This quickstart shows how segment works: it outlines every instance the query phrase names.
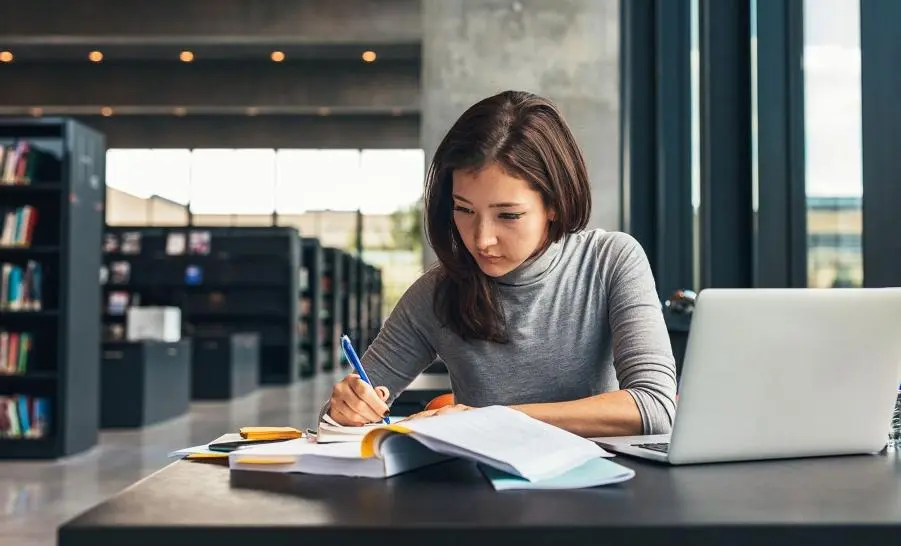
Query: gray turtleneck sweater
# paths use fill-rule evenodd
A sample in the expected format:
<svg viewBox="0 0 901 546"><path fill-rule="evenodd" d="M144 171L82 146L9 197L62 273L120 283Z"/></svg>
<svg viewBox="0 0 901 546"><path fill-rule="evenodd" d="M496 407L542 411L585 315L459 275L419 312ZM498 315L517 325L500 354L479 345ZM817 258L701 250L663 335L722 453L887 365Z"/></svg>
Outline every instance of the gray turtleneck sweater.
<svg viewBox="0 0 901 546"><path fill-rule="evenodd" d="M470 406L505 405L575 400L623 388L633 396L640 413L645 435L670 432L675 406L676 381L674 359L649 263L639 243L626 233L591 230L569 235L536 258L498 279L510 343L500 344L482 341L465 341L441 325L432 308L436 269L429 270L406 291L361 361L373 385L384 385L391 391L391 401L439 356L446 363L456 401Z"/></svg>

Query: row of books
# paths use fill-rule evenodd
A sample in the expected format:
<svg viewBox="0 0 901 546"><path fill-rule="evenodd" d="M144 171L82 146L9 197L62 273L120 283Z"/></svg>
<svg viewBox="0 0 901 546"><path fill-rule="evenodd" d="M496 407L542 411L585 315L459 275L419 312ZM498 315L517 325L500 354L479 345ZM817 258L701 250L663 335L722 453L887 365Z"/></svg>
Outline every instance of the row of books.
<svg viewBox="0 0 901 546"><path fill-rule="evenodd" d="M31 204L19 207L0 207L0 247L27 247L31 245L34 229L37 221L38 211Z"/></svg>
<svg viewBox="0 0 901 546"><path fill-rule="evenodd" d="M131 278L131 264L127 261L112 261L109 265L101 265L100 274L100 281L101 285L124 285L129 283ZM202 284L204 275L204 267L197 265L187 265L184 270L183 281L186 286L198 286Z"/></svg>
<svg viewBox="0 0 901 546"><path fill-rule="evenodd" d="M39 169L44 165L52 163L57 164L58 160L49 153L34 146L27 140L20 140L14 144L6 146L0 146L0 185L28 185L41 176Z"/></svg>
<svg viewBox="0 0 901 546"><path fill-rule="evenodd" d="M28 260L24 268L18 264L8 263L0 263L0 311L34 311L41 310L42 287L42 266L34 260Z"/></svg>
<svg viewBox="0 0 901 546"><path fill-rule="evenodd" d="M23 374L27 372L28 366L28 360L33 348L33 334L29 332L11 332L0 329L0 375L17 374Z"/></svg>
<svg viewBox="0 0 901 546"><path fill-rule="evenodd" d="M5 396L0 396L0 438L17 439L25 438L32 439L42 438L49 435L51 419L49 398L28 396L20 394Z"/></svg>
<svg viewBox="0 0 901 546"><path fill-rule="evenodd" d="M172 232L167 235L165 250L166 255L174 256L187 254L196 255L209 255L211 251L211 232L206 230L192 230L188 233L177 231ZM140 254L142 235L138 230L133 232L125 232L120 235L116 233L105 233L102 247L104 254L117 253L129 255Z"/></svg>

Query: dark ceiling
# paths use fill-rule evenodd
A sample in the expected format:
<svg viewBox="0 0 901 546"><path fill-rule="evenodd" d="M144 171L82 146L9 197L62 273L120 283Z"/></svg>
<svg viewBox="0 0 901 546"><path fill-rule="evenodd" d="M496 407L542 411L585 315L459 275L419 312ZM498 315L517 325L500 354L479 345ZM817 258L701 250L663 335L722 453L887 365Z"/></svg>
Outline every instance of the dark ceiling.
<svg viewBox="0 0 901 546"><path fill-rule="evenodd" d="M321 134L320 147L343 147L361 141L395 147L418 147L419 89L421 54L421 9L419 0L211 0L136 2L97 0L84 2L32 0L5 11L0 20L0 50L13 53L13 62L0 63L0 79L7 91L0 95L0 115L74 115L103 127L109 146L159 147L182 146L192 138L214 146L218 138L232 146L246 134L246 147L272 142L276 133L285 147L318 141L315 131ZM305 127L302 137L277 127ZM98 64L88 59L91 51L100 51L104 57ZM283 62L273 62L269 56L276 50L285 54ZM182 51L192 52L192 63L178 60ZM362 60L365 51L375 52L374 63ZM187 118L204 116L194 124ZM383 125L386 138L377 137ZM261 125L262 117L274 118Z"/></svg>

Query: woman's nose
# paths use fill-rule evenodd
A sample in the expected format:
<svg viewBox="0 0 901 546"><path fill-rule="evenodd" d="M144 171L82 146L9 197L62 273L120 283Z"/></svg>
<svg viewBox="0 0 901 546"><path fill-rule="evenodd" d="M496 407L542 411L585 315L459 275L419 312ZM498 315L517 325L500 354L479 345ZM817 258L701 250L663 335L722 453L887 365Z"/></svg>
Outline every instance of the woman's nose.
<svg viewBox="0 0 901 546"><path fill-rule="evenodd" d="M498 243L497 242L496 236L493 228L486 222L480 222L476 228L475 239L475 244L478 250L484 251Z"/></svg>

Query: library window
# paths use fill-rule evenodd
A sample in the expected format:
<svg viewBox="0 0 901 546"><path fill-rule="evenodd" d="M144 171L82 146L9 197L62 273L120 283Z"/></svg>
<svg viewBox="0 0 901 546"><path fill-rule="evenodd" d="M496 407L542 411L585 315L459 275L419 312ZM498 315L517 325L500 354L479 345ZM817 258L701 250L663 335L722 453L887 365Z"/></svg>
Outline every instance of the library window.
<svg viewBox="0 0 901 546"><path fill-rule="evenodd" d="M389 214L415 206L421 196L424 173L424 153L418 149L383 150L255 149L110 149L107 154L107 184L112 190L142 199L158 199L183 207L189 206L194 215L245 215L300 214L310 211L360 211L364 214Z"/></svg>
<svg viewBox="0 0 901 546"><path fill-rule="evenodd" d="M254 226L280 225L296 227L303 237L315 237L325 246L354 251L356 247L358 210L361 214L364 260L383 269L384 309L386 313L422 271L421 200L425 168L423 151L419 149L376 150L342 149L331 150L309 149L111 149L107 155L107 222L111 225L187 225L191 213L193 225Z"/></svg>
<svg viewBox="0 0 901 546"><path fill-rule="evenodd" d="M861 201L862 193L862 171L859 0L806 0L804 4L804 53L806 180L808 237L808 284L812 287L836 287L861 286L863 278L862 249L861 245L862 227Z"/></svg>

